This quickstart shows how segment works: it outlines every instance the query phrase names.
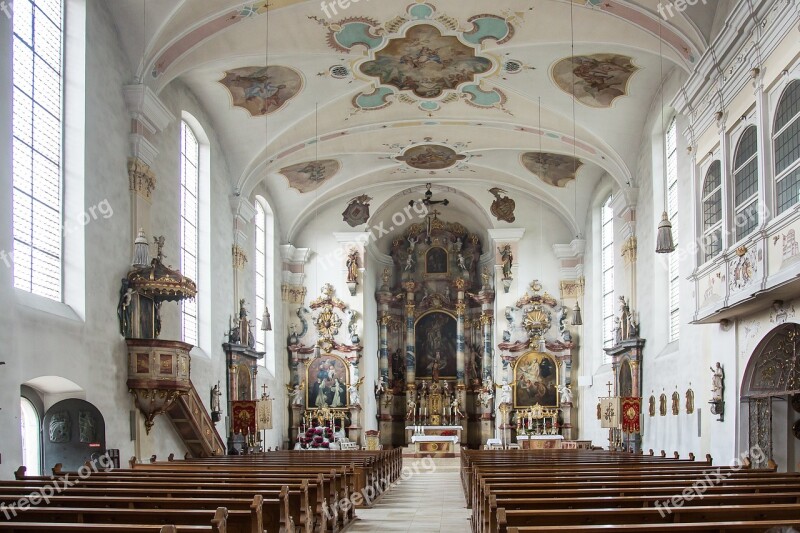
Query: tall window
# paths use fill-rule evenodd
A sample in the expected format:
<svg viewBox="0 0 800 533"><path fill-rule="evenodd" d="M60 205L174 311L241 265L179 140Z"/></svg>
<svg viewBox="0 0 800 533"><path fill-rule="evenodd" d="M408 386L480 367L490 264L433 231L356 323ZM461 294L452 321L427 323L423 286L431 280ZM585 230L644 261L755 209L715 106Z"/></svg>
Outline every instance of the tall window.
<svg viewBox="0 0 800 533"><path fill-rule="evenodd" d="M27 469L26 475L41 476L41 454L40 423L39 416L35 408L27 398L21 397L21 404L20 429L21 432L23 464Z"/></svg>
<svg viewBox="0 0 800 533"><path fill-rule="evenodd" d="M678 205L677 138L677 123L674 118L666 131L667 191L667 211L671 221L675 247L678 247L679 228ZM680 288L679 253L675 252L669 255L668 275L669 279L669 314L670 318L669 337L670 343L678 339L680 330Z"/></svg>
<svg viewBox="0 0 800 533"><path fill-rule="evenodd" d="M612 198L610 196L601 209L601 260L602 278L601 288L602 294L603 338L604 346L609 347L614 343L614 240L613 209L611 205Z"/></svg>
<svg viewBox="0 0 800 533"><path fill-rule="evenodd" d="M63 9L61 0L16 0L13 5L13 243L14 283L16 288L58 301L62 300L62 119Z"/></svg>
<svg viewBox="0 0 800 533"><path fill-rule="evenodd" d="M704 262L709 261L718 255L722 249L722 196L721 161L713 161L706 175L702 190L703 237L704 241L703 251L704 255Z"/></svg>
<svg viewBox="0 0 800 533"><path fill-rule="evenodd" d="M261 330L263 314L262 314L266 304L266 265L267 261L266 252L266 214L260 202L256 201L255 240L255 283L256 345L257 351L265 351L266 341L265 342L266 332Z"/></svg>
<svg viewBox="0 0 800 533"><path fill-rule="evenodd" d="M199 168L199 144L190 127L183 120L181 124L180 157L180 170L181 176L180 191L181 213L180 217L181 257L181 273L198 283L198 210ZM183 342L198 345L198 306L197 299L192 300L183 300L181 325Z"/></svg>
<svg viewBox="0 0 800 533"><path fill-rule="evenodd" d="M757 130L755 126L749 126L743 133L736 150L734 160L735 229L736 241L741 240L750 234L758 226L759 218L757 207L758 197L758 168L757 145Z"/></svg>
<svg viewBox="0 0 800 533"><path fill-rule="evenodd" d="M777 212L780 214L800 201L800 80L792 81L784 92L780 100L777 111L774 131L775 169L777 196Z"/></svg>

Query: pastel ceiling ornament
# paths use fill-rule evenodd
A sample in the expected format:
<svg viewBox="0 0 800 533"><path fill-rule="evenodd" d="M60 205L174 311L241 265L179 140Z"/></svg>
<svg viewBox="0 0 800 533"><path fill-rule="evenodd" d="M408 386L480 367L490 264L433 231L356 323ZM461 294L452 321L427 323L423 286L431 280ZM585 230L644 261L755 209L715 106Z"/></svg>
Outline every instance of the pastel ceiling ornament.
<svg viewBox="0 0 800 533"><path fill-rule="evenodd" d="M411 147L395 158L397 160L405 163L410 167L421 170L441 170L451 167L460 161L466 160L467 156L458 153L454 150L446 146L431 144L425 144Z"/></svg>
<svg viewBox="0 0 800 533"><path fill-rule="evenodd" d="M545 183L552 186L562 188L566 187L568 183L574 180L578 170L583 166L583 162L568 155L559 154L544 152L527 152L522 154L521 159L523 166Z"/></svg>
<svg viewBox="0 0 800 533"><path fill-rule="evenodd" d="M341 166L339 162L335 160L320 160L300 163L283 168L279 171L287 180L289 186L303 193L311 192L320 187L323 183L331 178L339 171Z"/></svg>
<svg viewBox="0 0 800 533"><path fill-rule="evenodd" d="M565 58L555 63L551 70L551 76L558 87L568 94L574 94L577 101L587 106L595 108L610 108L616 99L628 95L628 88L631 77L640 69L633 64L631 57L616 54L600 53L589 55L581 55Z"/></svg>
<svg viewBox="0 0 800 533"><path fill-rule="evenodd" d="M302 90L303 80L300 74L293 69L282 66L269 66L267 67L245 67L227 71L225 76L220 82L230 93L233 105L247 109L251 116L261 116L273 113L281 109Z"/></svg>

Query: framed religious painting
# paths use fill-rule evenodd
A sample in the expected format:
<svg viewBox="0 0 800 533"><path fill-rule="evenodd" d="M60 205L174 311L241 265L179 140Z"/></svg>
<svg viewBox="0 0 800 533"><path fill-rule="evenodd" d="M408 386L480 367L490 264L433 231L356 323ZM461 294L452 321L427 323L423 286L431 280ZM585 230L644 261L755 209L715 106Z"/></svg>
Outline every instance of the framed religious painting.
<svg viewBox="0 0 800 533"><path fill-rule="evenodd" d="M435 246L428 249L425 255L426 274L447 274L449 270L448 260L449 260L447 251L443 248Z"/></svg>
<svg viewBox="0 0 800 533"><path fill-rule="evenodd" d="M457 326L455 317L446 312L434 311L422 315L417 321L415 327L415 337L416 377L422 379L456 379L457 375L456 352L456 336Z"/></svg>
<svg viewBox="0 0 800 533"><path fill-rule="evenodd" d="M331 354L326 354L312 360L306 369L306 409L320 409L329 408L333 409L346 408L349 404L348 392L349 380L349 371L347 363L341 357Z"/></svg>
<svg viewBox="0 0 800 533"><path fill-rule="evenodd" d="M514 367L514 408L527 408L538 404L544 407L558 407L558 377L559 367L554 358L547 354L539 352L530 352L519 357Z"/></svg>

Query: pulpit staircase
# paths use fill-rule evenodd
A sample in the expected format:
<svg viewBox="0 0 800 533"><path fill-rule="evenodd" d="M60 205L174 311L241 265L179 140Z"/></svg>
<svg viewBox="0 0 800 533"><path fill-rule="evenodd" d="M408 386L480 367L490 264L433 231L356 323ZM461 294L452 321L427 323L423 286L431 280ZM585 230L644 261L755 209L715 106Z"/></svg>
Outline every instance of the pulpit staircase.
<svg viewBox="0 0 800 533"><path fill-rule="evenodd" d="M176 431L183 441L192 457L206 457L224 455L226 447L222 438L219 434L193 383L190 389L186 394L182 394L166 412L169 419Z"/></svg>

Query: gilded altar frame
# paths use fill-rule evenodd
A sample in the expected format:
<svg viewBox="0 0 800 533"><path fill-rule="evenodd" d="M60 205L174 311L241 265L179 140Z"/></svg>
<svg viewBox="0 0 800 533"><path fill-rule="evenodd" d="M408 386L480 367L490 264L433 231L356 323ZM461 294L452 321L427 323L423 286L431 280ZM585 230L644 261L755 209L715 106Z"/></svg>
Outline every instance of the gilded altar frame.
<svg viewBox="0 0 800 533"><path fill-rule="evenodd" d="M344 385L344 405L334 407L329 405L324 406L330 410L345 409L350 406L349 388L350 384L350 367L348 362L341 356L331 353L326 353L307 361L305 371L305 384L306 408L310 410L317 409L321 407L316 405L316 393L312 404L312 393L319 378L322 364L334 364L335 379L343 376L344 381L339 383Z"/></svg>
<svg viewBox="0 0 800 533"><path fill-rule="evenodd" d="M549 354L537 351L529 351L519 357L514 364L513 376L514 382L514 408L531 408L538 404L542 407L547 408L558 408L560 405L560 394L559 390L560 382L560 366L555 358ZM555 373L545 379L545 388L551 385L554 391L555 399L553 403L545 402L543 398L526 402L520 393L520 380L525 378L525 368L523 365L532 361L536 361L539 365L546 360L552 367Z"/></svg>

